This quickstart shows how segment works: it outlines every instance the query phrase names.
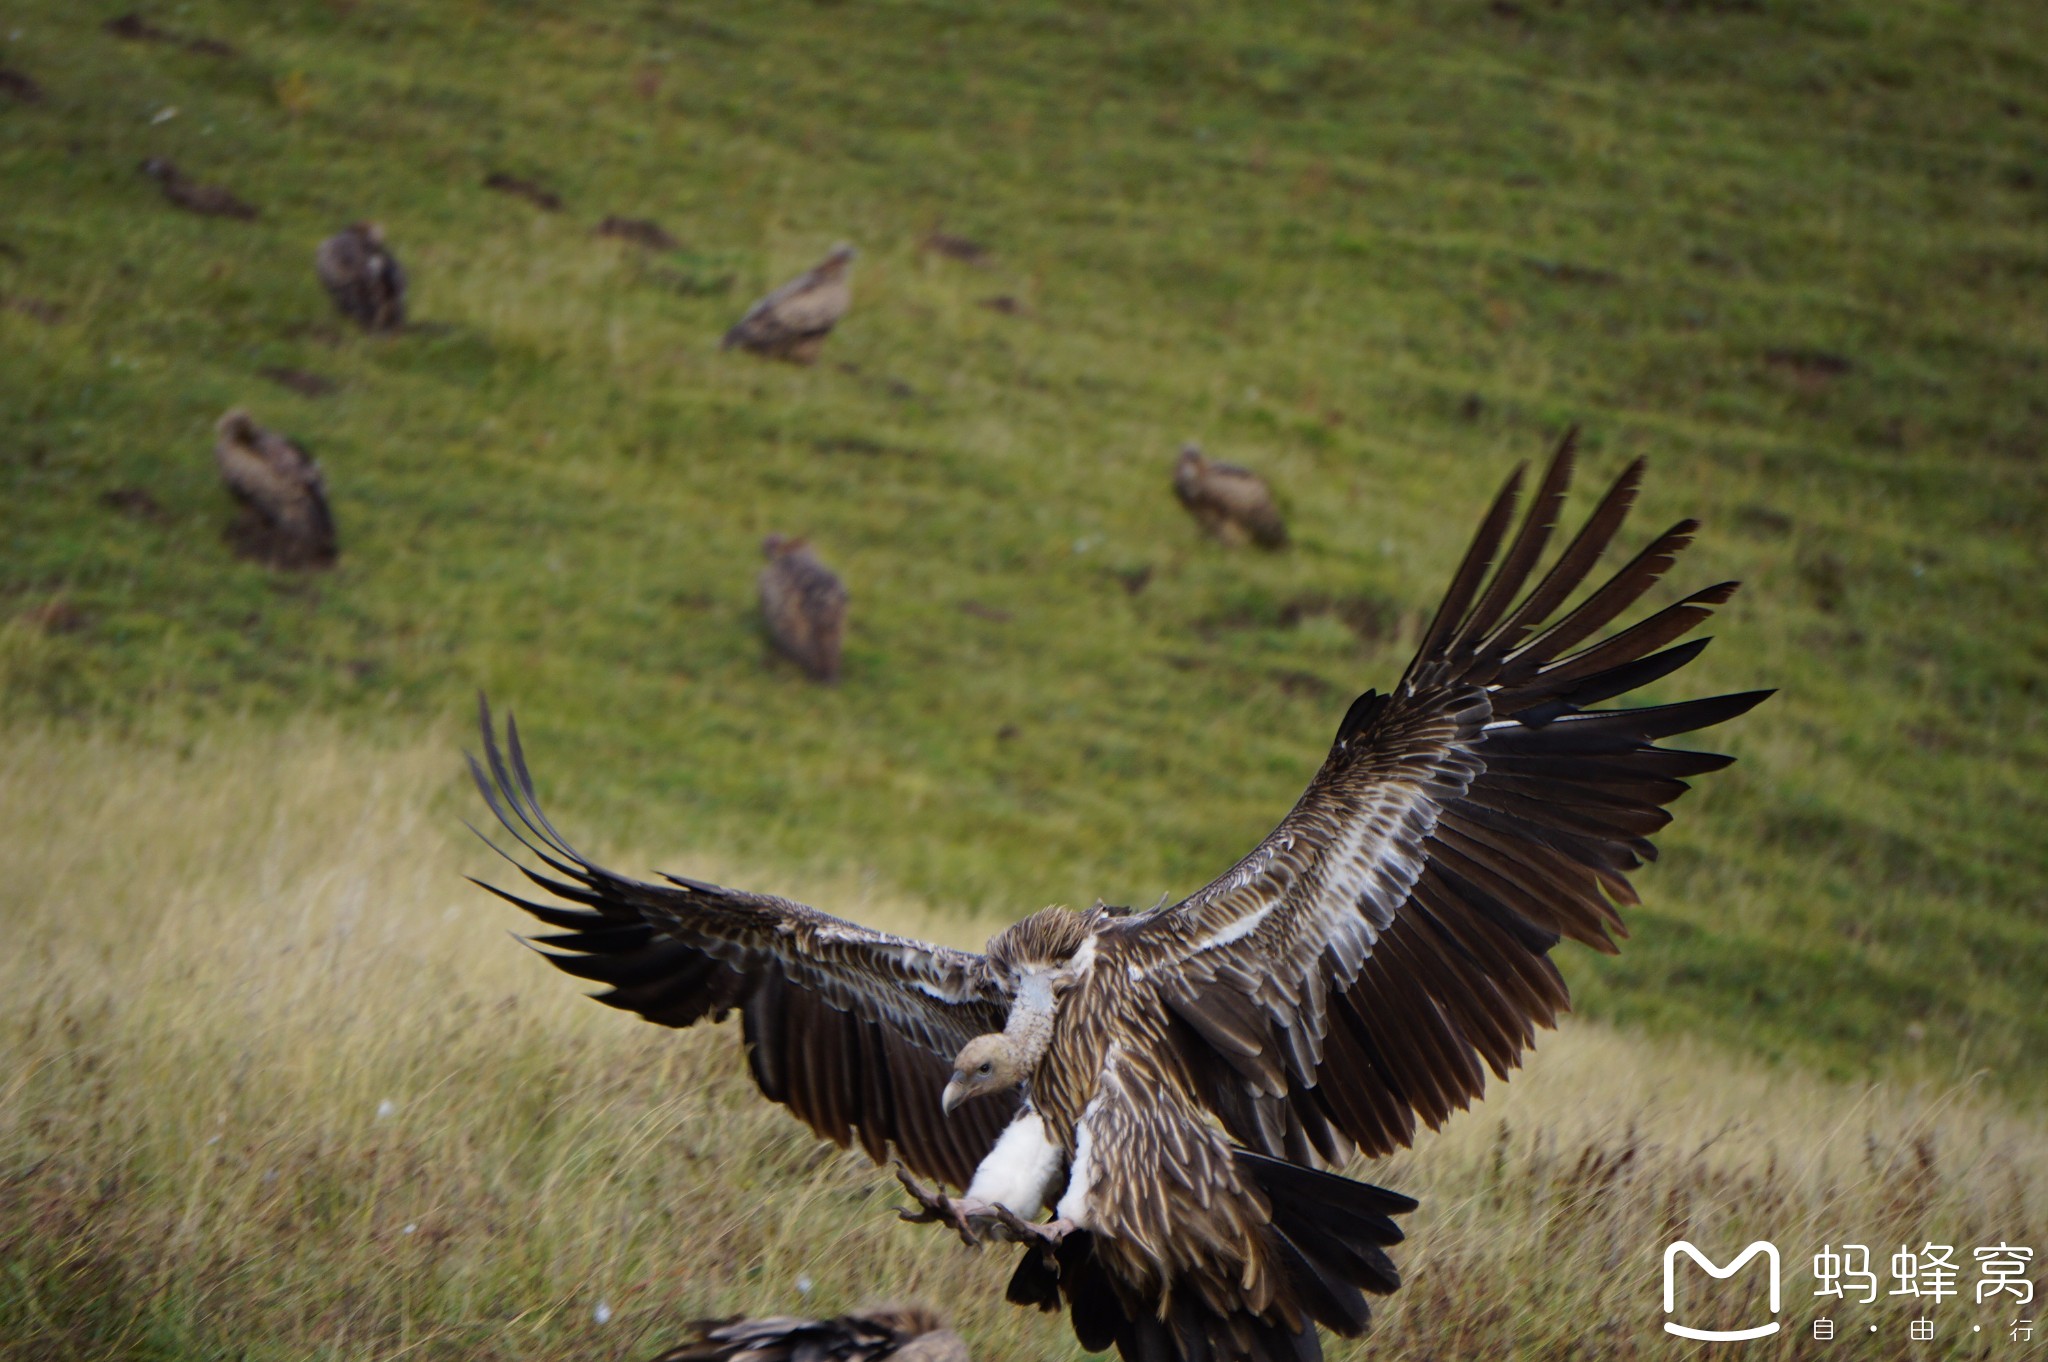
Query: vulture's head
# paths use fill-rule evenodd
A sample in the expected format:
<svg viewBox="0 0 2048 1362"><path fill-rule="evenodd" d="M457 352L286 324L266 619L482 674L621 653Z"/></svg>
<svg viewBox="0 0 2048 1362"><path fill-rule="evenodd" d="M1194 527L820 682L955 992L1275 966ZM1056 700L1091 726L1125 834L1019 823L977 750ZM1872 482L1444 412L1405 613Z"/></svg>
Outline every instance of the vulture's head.
<svg viewBox="0 0 2048 1362"><path fill-rule="evenodd" d="M1188 442L1182 446L1175 468L1175 482L1186 482L1198 478L1207 465L1199 445L1193 442Z"/></svg>
<svg viewBox="0 0 2048 1362"><path fill-rule="evenodd" d="M791 537L776 533L771 533L764 538L762 545L764 557L771 560L800 552L808 546L808 538L800 536Z"/></svg>
<svg viewBox="0 0 2048 1362"><path fill-rule="evenodd" d="M217 423L216 430L220 436L239 443L252 444L257 440L258 432L254 421L244 409L235 408L224 414Z"/></svg>
<svg viewBox="0 0 2048 1362"><path fill-rule="evenodd" d="M1002 1033L990 1033L974 1037L960 1052L954 1063L954 1070L942 1096L942 1108L947 1115L968 1099L1014 1088L1026 1079L1026 1066L1012 1038Z"/></svg>

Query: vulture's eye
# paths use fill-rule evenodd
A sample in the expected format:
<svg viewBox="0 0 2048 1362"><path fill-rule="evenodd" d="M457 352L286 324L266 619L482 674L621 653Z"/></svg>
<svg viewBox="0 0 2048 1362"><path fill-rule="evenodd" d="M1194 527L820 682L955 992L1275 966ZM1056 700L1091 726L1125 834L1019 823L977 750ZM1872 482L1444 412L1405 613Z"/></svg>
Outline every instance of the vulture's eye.
<svg viewBox="0 0 2048 1362"><path fill-rule="evenodd" d="M989 1075L992 1071L992 1061L985 1061L977 1068L977 1073L984 1075Z"/></svg>

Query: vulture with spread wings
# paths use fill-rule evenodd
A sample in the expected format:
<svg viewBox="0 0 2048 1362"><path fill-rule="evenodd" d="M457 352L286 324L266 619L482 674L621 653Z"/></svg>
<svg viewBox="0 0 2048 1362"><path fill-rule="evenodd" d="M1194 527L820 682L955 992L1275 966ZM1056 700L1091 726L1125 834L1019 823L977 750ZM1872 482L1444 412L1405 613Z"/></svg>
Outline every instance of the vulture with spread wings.
<svg viewBox="0 0 2048 1362"><path fill-rule="evenodd" d="M1573 472L1568 436L1515 527L1520 471L1496 499L1408 668L1387 695L1369 691L1349 707L1322 768L1275 831L1220 878L1179 903L1135 915L1047 908L998 934L979 955L876 932L785 900L675 877L660 885L620 877L579 855L539 811L515 728L502 754L487 715L479 785L504 826L548 867L527 876L571 907L509 899L559 932L542 938L561 970L609 986L597 999L674 1027L738 1012L754 1081L822 1135L889 1160L922 1209L906 1218L948 1223L969 1240L1024 1243L1008 1297L1053 1311L1065 1303L1082 1344L1139 1362L1299 1362L1321 1356L1316 1325L1353 1337L1368 1326L1367 1294L1392 1292L1400 1280L1386 1252L1412 1199L1330 1172L1353 1154L1384 1155L1478 1097L1490 1072L1503 1077L1569 1000L1548 952L1564 936L1610 952L1639 868L1688 778L1725 767L1731 758L1657 744L1743 714L1767 691L1635 708L1593 708L1681 669L1705 642L1677 643L1736 589L1714 584L1612 633L1607 628L1666 572L1697 527L1681 521L1573 604L1634 502L1643 465L1629 467L1550 566L1539 573Z"/></svg>

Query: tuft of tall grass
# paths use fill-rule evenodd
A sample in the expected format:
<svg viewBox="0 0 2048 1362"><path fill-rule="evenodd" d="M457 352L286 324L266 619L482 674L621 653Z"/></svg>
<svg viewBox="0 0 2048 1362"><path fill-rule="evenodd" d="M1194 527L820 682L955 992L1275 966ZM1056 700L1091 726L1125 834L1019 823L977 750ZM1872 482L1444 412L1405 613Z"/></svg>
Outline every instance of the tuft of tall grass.
<svg viewBox="0 0 2048 1362"><path fill-rule="evenodd" d="M8 867L0 1015L0 1330L11 1356L307 1359L635 1357L701 1314L844 1309L874 1296L923 1297L947 1309L984 1358L1077 1357L1065 1324L1002 1304L1008 1253L969 1254L947 1235L896 1223L887 1174L820 1142L751 1088L731 1026L670 1033L593 1005L504 935L521 921L458 876L507 873L459 827L474 806L440 737L379 741L311 721L285 727L235 723L145 739L29 727L0 741L0 863ZM2000 1239L2048 1250L2048 1134L1980 1091L1843 1086L1680 1040L1650 1041L1583 1024L1544 1039L1530 1068L1412 1152L1355 1171L1422 1198L1400 1258L1407 1279L1366 1344L1333 1347L1333 1357L1668 1356L1659 1298L1661 1248L1683 1235L1723 1260L1753 1236L1775 1239L1786 1253L1787 1333L1746 1356L1797 1357L1814 1306L1804 1262L1826 1242L1988 1244ZM652 858L591 841L622 870L657 864L784 891L863 920L971 944L983 925L879 894L858 879L807 878L681 846ZM1914 1357L1979 1357L1995 1312L1954 1300L1938 1312L1949 1332ZM1883 1330L1839 1345L1841 1357L1900 1352L1906 1313L1890 1299L1834 1313Z"/></svg>

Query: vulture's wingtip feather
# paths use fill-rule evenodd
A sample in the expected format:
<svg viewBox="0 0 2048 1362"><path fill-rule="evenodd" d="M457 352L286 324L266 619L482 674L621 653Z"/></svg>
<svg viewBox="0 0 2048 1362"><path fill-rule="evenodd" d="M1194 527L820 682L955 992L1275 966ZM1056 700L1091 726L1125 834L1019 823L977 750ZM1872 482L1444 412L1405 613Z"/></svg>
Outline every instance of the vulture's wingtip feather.
<svg viewBox="0 0 2048 1362"><path fill-rule="evenodd" d="M581 864L587 864L553 825L541 808L514 717L508 711L507 722L507 736L513 771L516 777L527 808L539 825L539 830L562 855Z"/></svg>

